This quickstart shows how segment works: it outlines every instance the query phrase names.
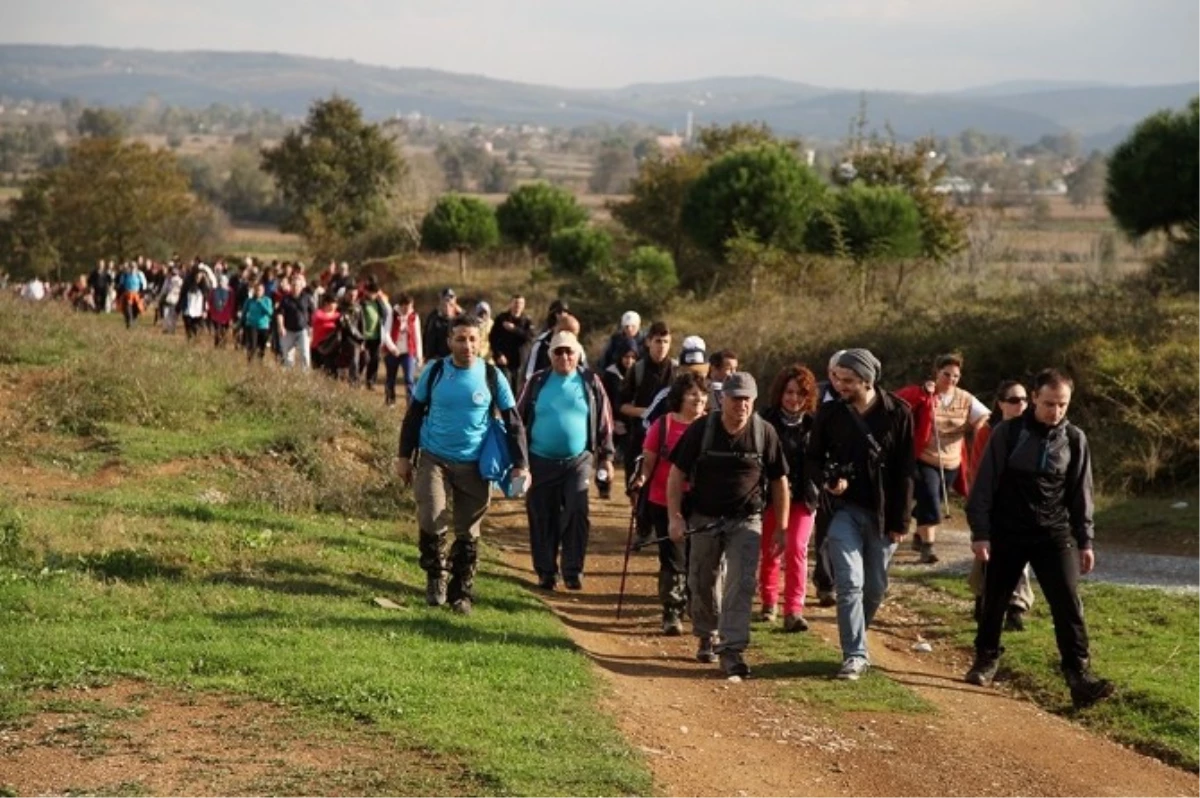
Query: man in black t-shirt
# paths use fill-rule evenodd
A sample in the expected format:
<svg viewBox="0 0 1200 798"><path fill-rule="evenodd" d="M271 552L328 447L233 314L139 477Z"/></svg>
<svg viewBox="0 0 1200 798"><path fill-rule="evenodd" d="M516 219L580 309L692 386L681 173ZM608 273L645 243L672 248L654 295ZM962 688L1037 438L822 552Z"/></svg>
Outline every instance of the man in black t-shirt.
<svg viewBox="0 0 1200 798"><path fill-rule="evenodd" d="M762 533L762 512L770 500L778 527L766 533L774 535L777 552L782 553L789 512L788 466L776 431L753 412L757 389L752 375L736 371L725 380L721 410L691 424L671 452L667 494L670 539L682 542L688 523L694 528L720 520L714 531L692 535L688 578L694 635L699 639L697 659L703 662L718 661L725 675L743 677L750 674L742 655L749 643L752 608ZM684 483L689 482L690 513L685 523L681 508ZM723 555L727 564L720 604L716 596Z"/></svg>

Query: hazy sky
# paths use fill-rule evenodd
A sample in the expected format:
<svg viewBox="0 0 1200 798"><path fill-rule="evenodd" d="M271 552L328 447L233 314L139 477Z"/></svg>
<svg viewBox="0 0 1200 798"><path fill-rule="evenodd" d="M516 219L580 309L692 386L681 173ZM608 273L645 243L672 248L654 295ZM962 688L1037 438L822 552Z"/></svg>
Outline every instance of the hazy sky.
<svg viewBox="0 0 1200 798"><path fill-rule="evenodd" d="M720 75L767 75L833 87L933 91L1018 79L1092 80L1133 84L1180 82L1198 78L1200 5L1196 0L253 0L251 0L0 0L0 42L80 44L172 50L203 49L267 51L345 58L378 65L427 67L570 87L615 87L634 82L675 80Z"/></svg>

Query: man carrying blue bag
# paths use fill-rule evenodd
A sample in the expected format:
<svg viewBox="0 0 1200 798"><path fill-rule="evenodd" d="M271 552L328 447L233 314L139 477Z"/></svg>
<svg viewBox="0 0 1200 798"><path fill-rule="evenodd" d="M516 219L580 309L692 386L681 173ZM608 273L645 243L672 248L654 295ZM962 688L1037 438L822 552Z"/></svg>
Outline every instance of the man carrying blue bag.
<svg viewBox="0 0 1200 798"><path fill-rule="evenodd" d="M427 574L426 599L430 607L449 603L454 611L468 615L472 610L474 577L477 568L480 525L490 503L490 483L481 472L480 458L493 419L498 413L504 424L512 470L509 476L515 483L525 478L527 463L523 426L508 382L500 378L495 368L478 357L481 332L479 320L466 314L454 318L448 337L451 354L428 364L415 388L401 429L397 473L404 484L413 484L418 517L420 564ZM447 552L447 529L453 524L454 542Z"/></svg>
<svg viewBox="0 0 1200 798"><path fill-rule="evenodd" d="M596 466L611 473L613 456L612 411L600 376L579 364L582 348L573 332L558 331L550 340L551 367L534 373L526 383L517 407L529 436L529 458L533 481L526 497L532 559L541 589L554 590L558 583L560 548L562 581L569 590L581 590L585 556L590 529L589 512L589 486Z"/></svg>

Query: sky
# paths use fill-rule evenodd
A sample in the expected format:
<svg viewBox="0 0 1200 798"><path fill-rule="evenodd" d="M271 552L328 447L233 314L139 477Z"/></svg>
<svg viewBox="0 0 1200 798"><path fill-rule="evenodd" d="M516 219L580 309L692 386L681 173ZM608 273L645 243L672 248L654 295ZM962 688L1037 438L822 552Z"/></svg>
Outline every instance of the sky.
<svg viewBox="0 0 1200 798"><path fill-rule="evenodd" d="M614 88L632 83L683 80L722 75L764 75L829 87L931 92L1017 80L1066 80L1138 85L1195 81L1200 71L1200 4L1195 0L649 0L191 0L0 0L0 42L103 46L165 50L267 51L347 59L384 66L423 67L573 88Z"/></svg>

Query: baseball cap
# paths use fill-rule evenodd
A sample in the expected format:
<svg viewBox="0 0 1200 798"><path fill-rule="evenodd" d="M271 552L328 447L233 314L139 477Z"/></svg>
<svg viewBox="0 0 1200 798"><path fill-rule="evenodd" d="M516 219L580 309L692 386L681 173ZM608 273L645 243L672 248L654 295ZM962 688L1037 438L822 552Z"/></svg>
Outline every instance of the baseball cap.
<svg viewBox="0 0 1200 798"><path fill-rule="evenodd" d="M555 333L550 340L549 348L551 353L558 348L569 347L573 349L576 353L580 353L582 349L575 334L566 330L562 330Z"/></svg>
<svg viewBox="0 0 1200 798"><path fill-rule="evenodd" d="M624 313L621 318L621 326L626 327L631 326L636 327L640 327L641 321L640 315L635 311L630 310Z"/></svg>
<svg viewBox="0 0 1200 798"><path fill-rule="evenodd" d="M707 365L706 345L705 341L699 336L692 335L687 337L683 340L680 361L681 364L686 366Z"/></svg>
<svg viewBox="0 0 1200 798"><path fill-rule="evenodd" d="M456 298L456 293L452 288L448 287L442 290L440 295L442 299L451 299Z"/></svg>
<svg viewBox="0 0 1200 798"><path fill-rule="evenodd" d="M476 304L474 311L477 316L485 314L491 316L491 308L488 302L484 301L481 301Z"/></svg>
<svg viewBox="0 0 1200 798"><path fill-rule="evenodd" d="M733 398L746 398L753 399L757 398L757 385L752 375L747 372L735 372L726 377L721 388L724 394Z"/></svg>

